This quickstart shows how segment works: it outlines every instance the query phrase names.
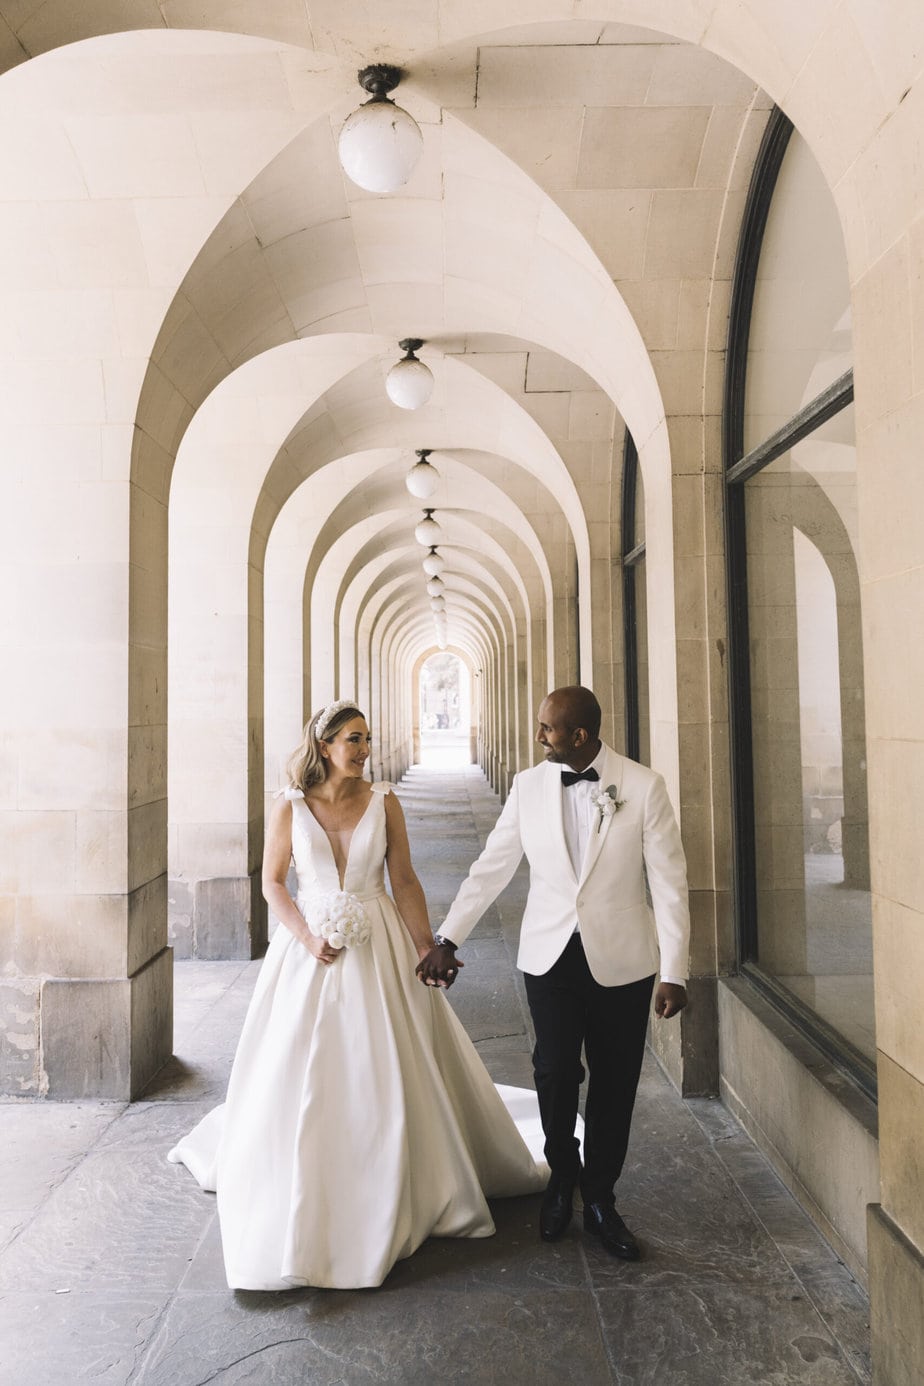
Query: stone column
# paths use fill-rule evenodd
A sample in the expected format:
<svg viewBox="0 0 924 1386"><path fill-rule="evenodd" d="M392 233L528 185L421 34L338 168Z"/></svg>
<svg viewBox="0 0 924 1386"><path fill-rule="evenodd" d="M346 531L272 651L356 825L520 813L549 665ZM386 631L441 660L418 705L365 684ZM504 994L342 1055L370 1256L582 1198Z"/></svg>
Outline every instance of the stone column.
<svg viewBox="0 0 924 1386"><path fill-rule="evenodd" d="M924 1173L921 1162L921 1133L924 1128L924 878L922 871L921 825L924 820L924 704L920 695L924 656L920 614L924 607L924 535L918 519L924 506L924 480L919 463L924 424L924 385L918 364L924 353L924 316L909 311L909 303L920 305L920 269L924 253L924 221L919 217L854 283L858 473L864 659L866 670L870 832L878 1061L881 1203L870 1206L868 1223L873 1369L875 1386L915 1386L924 1360ZM892 121L878 142L877 174L905 184L909 173L892 141Z"/></svg>

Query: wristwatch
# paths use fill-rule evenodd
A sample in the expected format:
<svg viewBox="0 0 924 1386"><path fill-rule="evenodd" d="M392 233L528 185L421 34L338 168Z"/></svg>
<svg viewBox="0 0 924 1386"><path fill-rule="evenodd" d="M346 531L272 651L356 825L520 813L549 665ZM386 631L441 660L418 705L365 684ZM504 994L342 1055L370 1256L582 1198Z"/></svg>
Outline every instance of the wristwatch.
<svg viewBox="0 0 924 1386"><path fill-rule="evenodd" d="M447 946L456 951L458 945L457 945L451 940L446 938L439 933L434 934L434 946Z"/></svg>

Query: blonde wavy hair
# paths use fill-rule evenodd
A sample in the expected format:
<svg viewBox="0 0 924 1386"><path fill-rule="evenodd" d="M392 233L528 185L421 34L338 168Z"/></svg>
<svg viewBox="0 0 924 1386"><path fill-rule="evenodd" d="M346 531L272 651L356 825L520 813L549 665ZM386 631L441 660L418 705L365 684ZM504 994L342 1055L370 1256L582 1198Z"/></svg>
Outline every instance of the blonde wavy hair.
<svg viewBox="0 0 924 1386"><path fill-rule="evenodd" d="M353 703L346 703L326 721L323 738L318 738L316 730L318 724L323 722L327 707L319 709L305 726L301 743L292 754L286 766L291 787L300 789L305 794L311 787L324 781L327 776L327 763L320 750L322 740L329 743L347 723L357 717L365 716Z"/></svg>

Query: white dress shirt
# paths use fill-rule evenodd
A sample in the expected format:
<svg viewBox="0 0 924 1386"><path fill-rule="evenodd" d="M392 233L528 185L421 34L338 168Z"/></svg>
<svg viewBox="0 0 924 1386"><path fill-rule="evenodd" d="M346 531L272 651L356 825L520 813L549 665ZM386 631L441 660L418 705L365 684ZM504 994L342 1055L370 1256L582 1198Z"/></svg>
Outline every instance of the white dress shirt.
<svg viewBox="0 0 924 1386"><path fill-rule="evenodd" d="M594 803L595 797L605 788L598 779L594 781L582 780L562 789L562 811L564 835L576 880L580 880L583 861L597 812ZM586 769L595 769L599 778L606 758L606 751L602 742L597 756ZM563 764L562 771L567 772L570 768Z"/></svg>
<svg viewBox="0 0 924 1386"><path fill-rule="evenodd" d="M562 818L565 841L576 879L580 880L583 863L589 841L596 824L598 811L594 802L597 795L608 787L599 780L581 780L567 787L562 786ZM586 769L595 769L600 776L606 757L606 749L602 742L597 756ZM685 980L663 975L661 981L683 986ZM566 765L562 765L562 772L571 769ZM574 931L579 934L579 927L576 921Z"/></svg>

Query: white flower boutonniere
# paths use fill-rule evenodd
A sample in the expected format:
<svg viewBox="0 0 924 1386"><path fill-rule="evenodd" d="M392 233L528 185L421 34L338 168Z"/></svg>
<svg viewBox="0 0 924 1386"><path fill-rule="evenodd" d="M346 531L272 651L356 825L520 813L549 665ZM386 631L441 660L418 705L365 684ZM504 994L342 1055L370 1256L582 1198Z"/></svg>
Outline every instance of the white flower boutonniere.
<svg viewBox="0 0 924 1386"><path fill-rule="evenodd" d="M627 801L618 799L616 786L611 784L595 796L593 801L598 811L597 832L599 833L605 818L612 817Z"/></svg>

